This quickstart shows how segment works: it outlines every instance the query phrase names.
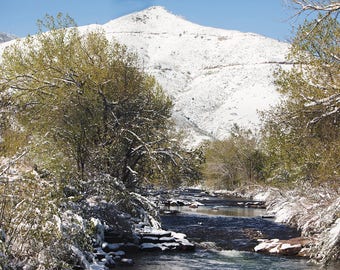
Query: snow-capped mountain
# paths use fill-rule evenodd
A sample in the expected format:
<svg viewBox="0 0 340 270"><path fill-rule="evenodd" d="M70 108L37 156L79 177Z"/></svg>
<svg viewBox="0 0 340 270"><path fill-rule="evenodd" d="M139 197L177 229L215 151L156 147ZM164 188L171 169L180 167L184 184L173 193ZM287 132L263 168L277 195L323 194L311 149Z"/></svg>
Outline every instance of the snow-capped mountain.
<svg viewBox="0 0 340 270"><path fill-rule="evenodd" d="M189 140L194 145L204 139L221 138L227 136L234 122L244 127L255 128L259 123L258 110L265 110L279 101L279 95L276 91L273 82L273 72L276 68L284 63L289 45L275 40L251 33L245 33L201 26L187 21L181 17L172 14L161 7L151 7L151 8L115 19L103 25L91 25L79 27L83 32L99 29L104 30L109 38L126 45L140 56L145 71L155 76L165 91L174 101L173 116L178 126L188 131L190 136ZM6 44L1 44L0 49Z"/></svg>
<svg viewBox="0 0 340 270"><path fill-rule="evenodd" d="M106 32L108 37L113 37L119 42L125 44L140 55L147 72L155 76L166 92L170 95L174 102L174 118L179 126L190 131L194 141L198 142L205 138L222 138L227 135L234 122L242 126L254 128L259 124L258 110L265 110L279 101L279 95L276 91L273 82L273 71L284 62L289 45L278 41L255 34L206 27L194 24L170 13L161 7L153 7L148 9L113 20L101 26ZM90 30L95 26L89 26Z"/></svg>
<svg viewBox="0 0 340 270"><path fill-rule="evenodd" d="M6 42L12 40L16 38L16 36L9 34L5 34L7 33L0 32L0 43Z"/></svg>

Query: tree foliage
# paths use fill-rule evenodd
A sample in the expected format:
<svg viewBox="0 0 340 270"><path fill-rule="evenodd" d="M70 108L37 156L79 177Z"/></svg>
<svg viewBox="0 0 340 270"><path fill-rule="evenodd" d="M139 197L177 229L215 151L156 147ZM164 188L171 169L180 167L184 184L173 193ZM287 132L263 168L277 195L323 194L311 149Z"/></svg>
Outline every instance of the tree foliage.
<svg viewBox="0 0 340 270"><path fill-rule="evenodd" d="M35 152L33 159L38 165L60 172L69 172L76 171L83 179L96 172L110 175L119 179L128 187L134 187L146 179L149 181L156 177L171 182L168 175L185 170L183 165L186 153L181 149L179 140L173 140L177 135L172 130L172 123L169 119L171 114L172 102L164 93L153 77L146 74L140 67L138 58L124 46L107 40L104 33L97 31L82 34L75 28L60 28L61 25L72 25L72 21L59 15L56 19L50 17L40 24L51 30L29 38L6 49L3 55L1 78L3 93L8 89L13 110L26 140Z"/></svg>
<svg viewBox="0 0 340 270"><path fill-rule="evenodd" d="M286 97L282 104L264 117L266 125L264 132L268 154L272 157L268 169L273 177L284 182L308 181L312 183L318 183L326 181L339 181L339 173L340 137L339 131L340 109L340 86L339 82L340 58L339 40L340 34L339 22L330 16L321 20L322 14L318 19L305 22L299 29L293 41L289 57L295 63L294 67L288 70L282 69L278 71L276 82L278 89Z"/></svg>
<svg viewBox="0 0 340 270"><path fill-rule="evenodd" d="M241 185L254 183L263 180L263 168L265 160L265 157L259 148L258 143L254 135L248 130L244 130L235 125L233 128L229 137L223 140L219 140L208 143L205 153L206 155L206 161L203 167L203 174L207 185L216 188L234 188Z"/></svg>

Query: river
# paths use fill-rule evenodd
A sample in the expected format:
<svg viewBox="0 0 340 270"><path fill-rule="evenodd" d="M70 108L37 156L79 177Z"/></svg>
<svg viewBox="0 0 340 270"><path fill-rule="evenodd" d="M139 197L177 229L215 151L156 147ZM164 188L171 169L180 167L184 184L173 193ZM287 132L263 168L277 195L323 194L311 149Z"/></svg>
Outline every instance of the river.
<svg viewBox="0 0 340 270"><path fill-rule="evenodd" d="M168 214L161 217L163 228L187 234L189 240L193 241L198 244L195 252L161 252L163 253L145 252L134 256L135 265L128 268L136 270L187 270L192 269L217 270L222 269L226 270L231 269L249 270L258 269L264 270L269 269L311 270L320 269L320 266L309 263L307 259L292 257L264 255L252 252L253 248L257 243L256 238L275 238L286 239L299 236L299 232L294 229L281 224L275 223L271 218L267 218L265 209L237 207L238 203L237 199L229 199L206 196L199 196L196 191L194 194L189 193L184 195L185 200L195 198L195 201L205 203L197 208L191 208L187 206L175 207L171 207L167 209L178 214ZM329 270L336 270L339 265L326 268Z"/></svg>

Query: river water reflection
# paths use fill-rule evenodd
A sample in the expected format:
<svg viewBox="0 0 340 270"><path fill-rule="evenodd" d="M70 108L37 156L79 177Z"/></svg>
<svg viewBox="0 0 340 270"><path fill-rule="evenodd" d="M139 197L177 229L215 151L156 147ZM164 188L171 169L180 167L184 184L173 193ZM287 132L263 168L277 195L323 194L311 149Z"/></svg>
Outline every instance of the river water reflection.
<svg viewBox="0 0 340 270"><path fill-rule="evenodd" d="M191 208L187 206L182 206L184 207L170 207L170 210L177 210L183 213L194 214L192 213L198 214L216 216L225 216L246 217L263 217L267 216L267 213L265 209L255 208L236 207L230 206L232 207L224 206L200 206L196 208Z"/></svg>

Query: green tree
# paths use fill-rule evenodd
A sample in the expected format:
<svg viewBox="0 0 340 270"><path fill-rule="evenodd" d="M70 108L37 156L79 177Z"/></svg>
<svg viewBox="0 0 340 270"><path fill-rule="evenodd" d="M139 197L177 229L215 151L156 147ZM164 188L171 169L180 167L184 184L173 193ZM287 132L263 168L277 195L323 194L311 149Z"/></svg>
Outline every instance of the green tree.
<svg viewBox="0 0 340 270"><path fill-rule="evenodd" d="M259 148L258 142L250 130L243 130L235 124L231 131L231 135L227 138L223 140L219 140L208 143L205 153L206 157L206 161L203 165L203 175L207 185L216 188L234 188L244 184L249 184L254 183L263 179L263 172L262 172L265 160L265 157Z"/></svg>
<svg viewBox="0 0 340 270"><path fill-rule="evenodd" d="M339 83L340 57L339 39L340 35L339 21L331 16L325 17L321 15L315 20L306 21L298 30L291 47L289 59L296 64L289 70L281 69L277 74L276 84L280 92L286 96L282 104L264 116L266 122L264 133L268 154L271 158L267 168L273 178L288 183L306 181L317 183L339 180L340 135L339 131L340 109L340 87Z"/></svg>
<svg viewBox="0 0 340 270"><path fill-rule="evenodd" d="M9 94L14 102L15 117L35 155L32 159L38 166L47 167L55 172L63 173L75 171L84 179L90 177L95 173L108 174L122 181L128 188L133 188L146 179L151 180L156 175L169 183L169 172L180 171L185 158L179 140L172 140L177 136L175 132L170 132L173 125L170 119L172 106L172 102L164 93L153 77L146 74L140 67L138 58L124 46L107 40L104 33L97 31L82 34L74 27L64 28L73 24L72 20L59 15L56 19L49 17L41 24L41 29L48 28L49 32L40 32L36 37L30 37L7 48L3 53L1 87L3 94Z"/></svg>

